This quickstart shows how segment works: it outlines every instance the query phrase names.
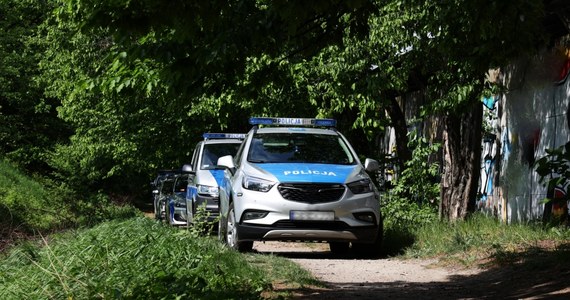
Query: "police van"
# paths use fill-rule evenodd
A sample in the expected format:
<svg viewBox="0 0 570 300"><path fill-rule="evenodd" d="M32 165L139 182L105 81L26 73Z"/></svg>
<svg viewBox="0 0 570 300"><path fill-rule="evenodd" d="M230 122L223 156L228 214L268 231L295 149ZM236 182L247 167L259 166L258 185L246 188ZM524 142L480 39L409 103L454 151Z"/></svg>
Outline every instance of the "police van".
<svg viewBox="0 0 570 300"><path fill-rule="evenodd" d="M376 172L379 168L378 161L368 158L362 163L346 138L335 129L336 121L332 119L284 118L251 118L249 123L253 126L236 155L220 157L217 164L226 168L224 180L220 188L220 220L218 234L220 239L231 247L240 251L251 251L254 241L313 241L328 242L332 253L346 253L352 247L357 253L378 254L383 232L379 193L368 173Z"/></svg>
<svg viewBox="0 0 570 300"><path fill-rule="evenodd" d="M233 133L203 133L203 140L197 143L193 153L191 163L183 166L182 170L188 174L185 194L185 198L174 201L170 201L168 208L169 212L168 218L170 225L185 225L190 226L195 220L197 212L201 210L207 216L207 221L212 222L216 221L219 215L219 196L218 187L223 177L224 169L220 168L216 165L218 158L227 155L235 155L240 145L245 138L245 134Z"/></svg>

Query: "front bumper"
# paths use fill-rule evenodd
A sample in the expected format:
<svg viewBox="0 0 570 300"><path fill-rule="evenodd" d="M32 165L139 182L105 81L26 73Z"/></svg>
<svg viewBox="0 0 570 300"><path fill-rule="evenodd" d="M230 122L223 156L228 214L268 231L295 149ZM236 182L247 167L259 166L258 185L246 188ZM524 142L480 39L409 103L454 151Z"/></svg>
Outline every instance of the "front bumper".
<svg viewBox="0 0 570 300"><path fill-rule="evenodd" d="M175 225L187 225L187 213L186 204L181 202L174 201L170 201L169 206L170 212L170 221L169 219L170 224Z"/></svg>
<svg viewBox="0 0 570 300"><path fill-rule="evenodd" d="M338 242L345 242L374 243L378 234L379 227L374 225L366 226L352 227L343 222L334 221L332 222L290 222L285 221L276 223L272 226L265 226L246 224L237 224L238 234L240 241L300 241L329 242L333 241Z"/></svg>
<svg viewBox="0 0 570 300"><path fill-rule="evenodd" d="M217 222L219 218L220 213L219 204L219 197L215 197L197 194L195 200L193 204L193 221L201 214L206 217L208 222Z"/></svg>

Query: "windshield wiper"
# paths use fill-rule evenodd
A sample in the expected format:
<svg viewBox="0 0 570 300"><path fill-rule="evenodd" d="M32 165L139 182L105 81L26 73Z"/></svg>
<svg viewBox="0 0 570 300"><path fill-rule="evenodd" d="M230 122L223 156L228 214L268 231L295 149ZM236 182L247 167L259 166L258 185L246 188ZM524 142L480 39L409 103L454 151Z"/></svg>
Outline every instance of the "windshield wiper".
<svg viewBox="0 0 570 300"><path fill-rule="evenodd" d="M266 163L266 161L264 160L250 160L252 159L248 160L248 162L253 163Z"/></svg>

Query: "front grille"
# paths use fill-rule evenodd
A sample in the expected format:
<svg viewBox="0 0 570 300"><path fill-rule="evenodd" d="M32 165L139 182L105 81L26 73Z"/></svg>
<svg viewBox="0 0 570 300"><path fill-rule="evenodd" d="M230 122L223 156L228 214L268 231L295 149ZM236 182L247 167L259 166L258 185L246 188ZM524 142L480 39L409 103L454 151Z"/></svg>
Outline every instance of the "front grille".
<svg viewBox="0 0 570 300"><path fill-rule="evenodd" d="M288 200L307 203L324 203L338 201L344 193L345 187L339 184L328 184L298 183L290 184L292 183L283 183L278 186L278 189L283 198Z"/></svg>

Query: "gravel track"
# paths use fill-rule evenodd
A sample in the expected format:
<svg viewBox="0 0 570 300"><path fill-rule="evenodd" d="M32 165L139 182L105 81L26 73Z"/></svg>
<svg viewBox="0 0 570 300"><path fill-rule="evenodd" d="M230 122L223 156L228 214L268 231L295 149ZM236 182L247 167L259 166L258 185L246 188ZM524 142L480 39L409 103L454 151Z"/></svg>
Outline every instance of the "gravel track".
<svg viewBox="0 0 570 300"><path fill-rule="evenodd" d="M390 258L362 259L349 255L340 258L329 252L328 244L265 242L254 242L254 251L282 256L290 259L309 271L318 279L325 283L325 288L309 288L288 290L292 294L294 299L405 299L570 299L570 269L567 263L562 269L551 272L538 271L535 273L523 272L515 266L488 270L475 268L471 269L453 269L439 266L437 260L403 259Z"/></svg>

